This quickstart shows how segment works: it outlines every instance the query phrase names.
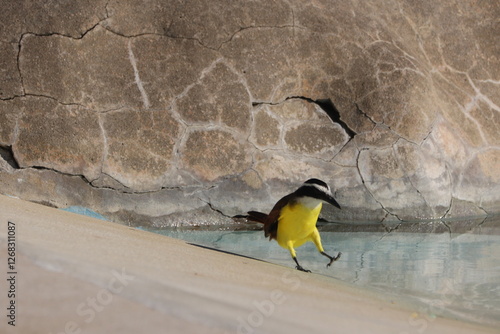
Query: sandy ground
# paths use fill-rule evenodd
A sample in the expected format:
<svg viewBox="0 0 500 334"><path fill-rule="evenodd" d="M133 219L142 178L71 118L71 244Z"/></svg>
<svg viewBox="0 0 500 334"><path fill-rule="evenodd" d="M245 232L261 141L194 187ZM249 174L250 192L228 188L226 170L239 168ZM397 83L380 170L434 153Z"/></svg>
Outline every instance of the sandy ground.
<svg viewBox="0 0 500 334"><path fill-rule="evenodd" d="M0 333L260 333L474 333L493 333L498 331L470 324L442 318L430 318L398 303L327 277L299 272L293 269L199 247L177 240L104 221L90 218L7 197L0 195L0 265L2 277L0 281ZM8 265L8 239L9 222L15 223L15 263L11 269ZM15 326L8 325L9 306L12 300L15 304ZM9 299L9 290L16 295Z"/></svg>

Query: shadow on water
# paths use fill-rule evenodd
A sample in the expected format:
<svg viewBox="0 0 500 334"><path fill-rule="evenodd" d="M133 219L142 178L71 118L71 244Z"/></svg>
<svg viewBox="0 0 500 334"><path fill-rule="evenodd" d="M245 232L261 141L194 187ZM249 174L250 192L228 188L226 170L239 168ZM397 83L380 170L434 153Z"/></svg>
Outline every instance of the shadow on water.
<svg viewBox="0 0 500 334"><path fill-rule="evenodd" d="M297 249L297 255L302 265L314 272L347 282L354 285L382 292L388 299L411 305L431 320L437 315L498 327L500 325L500 215L487 218L386 224L354 224L318 223L325 251L333 254L341 250L343 256L330 267L326 268L325 258L319 254L311 242ZM261 260L293 268L294 264L287 251L279 247L276 242L268 242L262 231L225 229L218 230L168 229L151 229L147 230L183 240L196 245L237 255Z"/></svg>

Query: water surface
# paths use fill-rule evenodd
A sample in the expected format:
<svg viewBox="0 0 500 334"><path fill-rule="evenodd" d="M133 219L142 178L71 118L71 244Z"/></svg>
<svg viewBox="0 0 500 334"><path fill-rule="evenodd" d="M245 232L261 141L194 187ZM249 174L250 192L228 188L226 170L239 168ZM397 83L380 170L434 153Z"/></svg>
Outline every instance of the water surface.
<svg viewBox="0 0 500 334"><path fill-rule="evenodd" d="M326 252L333 256L342 251L342 257L330 267L326 268L327 259L319 253L311 242L296 249L298 259L302 266L314 272L332 277L354 285L382 292L388 299L410 304L431 321L437 315L491 326L500 327L500 216L485 219L473 219L454 222L426 222L396 225L393 231L377 227L324 224L321 228L322 241ZM185 240L191 243L255 258L293 268L295 265L287 250L281 248L275 241L269 242L262 231L251 230L237 231L233 229L209 230L175 229L148 229L154 232Z"/></svg>

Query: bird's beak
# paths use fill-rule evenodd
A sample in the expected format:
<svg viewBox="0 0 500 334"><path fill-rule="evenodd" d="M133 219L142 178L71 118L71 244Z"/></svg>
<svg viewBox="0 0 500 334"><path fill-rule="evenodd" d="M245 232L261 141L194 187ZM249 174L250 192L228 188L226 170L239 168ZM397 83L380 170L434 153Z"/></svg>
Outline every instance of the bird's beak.
<svg viewBox="0 0 500 334"><path fill-rule="evenodd" d="M330 195L326 195L325 201L330 204L340 209L341 209L340 205L338 203L334 198L334 197Z"/></svg>

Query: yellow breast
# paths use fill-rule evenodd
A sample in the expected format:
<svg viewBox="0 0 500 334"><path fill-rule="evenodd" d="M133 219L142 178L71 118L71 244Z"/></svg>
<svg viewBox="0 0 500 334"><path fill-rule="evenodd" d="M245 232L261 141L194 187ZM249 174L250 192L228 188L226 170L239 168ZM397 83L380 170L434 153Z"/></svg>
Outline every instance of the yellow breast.
<svg viewBox="0 0 500 334"><path fill-rule="evenodd" d="M286 205L282 210L278 220L277 241L280 246L286 248L289 241L293 241L293 246L297 247L309 240L312 233L316 228L316 223L322 207L322 201L317 201L314 206L308 205L304 205L299 202L292 205Z"/></svg>

